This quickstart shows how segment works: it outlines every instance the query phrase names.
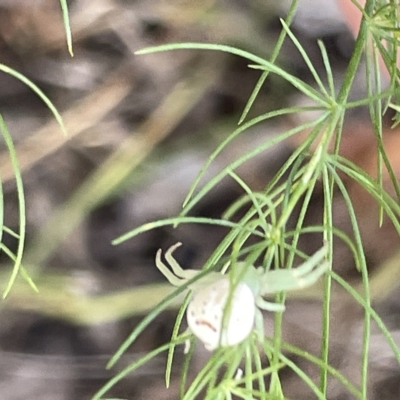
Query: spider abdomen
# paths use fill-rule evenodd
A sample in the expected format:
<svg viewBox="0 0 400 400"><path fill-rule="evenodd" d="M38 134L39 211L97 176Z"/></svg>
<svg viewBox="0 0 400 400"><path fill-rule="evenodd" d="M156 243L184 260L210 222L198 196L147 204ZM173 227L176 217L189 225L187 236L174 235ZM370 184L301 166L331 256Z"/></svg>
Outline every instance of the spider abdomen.
<svg viewBox="0 0 400 400"><path fill-rule="evenodd" d="M247 338L254 326L255 312L255 301L254 296L249 286L242 282L238 283L235 287L231 297L229 297L231 284L228 277L224 277L209 285L195 292L187 310L187 319L190 330L203 342L207 350L211 351L221 346L232 346L240 343ZM230 300L227 308L228 299Z"/></svg>

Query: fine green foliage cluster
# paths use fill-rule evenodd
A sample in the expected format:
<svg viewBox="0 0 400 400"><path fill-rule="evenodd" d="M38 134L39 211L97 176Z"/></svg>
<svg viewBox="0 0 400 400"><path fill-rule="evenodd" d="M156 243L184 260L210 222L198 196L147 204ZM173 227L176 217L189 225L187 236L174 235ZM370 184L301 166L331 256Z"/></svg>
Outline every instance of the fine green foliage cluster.
<svg viewBox="0 0 400 400"><path fill-rule="evenodd" d="M105 399L105 394L119 381L165 350L168 354L165 384L169 385L175 347L190 339L191 346L182 368L180 398L187 400L199 398L214 399L286 399L278 373L284 367L289 368L303 380L318 399L326 399L328 395L328 382L333 379L342 384L348 394L360 399L368 398L369 364L369 350L371 335L371 321L375 321L392 348L394 356L400 364L400 351L387 328L372 307L367 267L359 225L354 206L343 179L350 179L361 185L379 204L382 218L389 218L400 234L398 201L385 192L382 178L384 169L388 170L399 198L399 187L382 142L382 114L390 107L397 109L398 78L397 59L398 37L397 19L398 7L392 2L368 1L362 11L364 17L350 62L341 87L336 87L329 57L323 43L319 42L325 73L324 78L318 74L306 52L289 27L298 5L294 0L286 20L282 22L282 32L271 58L267 60L243 50L218 44L189 43L165 45L138 51L141 55L165 51L189 50L226 52L247 60L250 68L260 70L261 76L240 119L238 128L225 139L209 158L194 183L184 202L182 211L178 217L146 224L115 240L114 244L119 244L144 232L167 225L194 224L220 225L229 228L229 232L211 255L197 279L212 270L219 269L229 260L232 266L240 259L250 265L261 258L264 269L291 268L296 257L307 257L298 250L299 239L304 235L315 234L330 245L328 259L332 262L332 245L334 238L342 240L352 251L362 282L362 290L356 290L333 270L326 274L324 281L322 309L324 317L323 321L320 357L316 357L282 340L282 313L276 313L274 320L274 337L261 340L254 333L243 343L232 348L220 348L214 352L202 370L193 380L188 379L196 338L180 329L190 297L190 291L183 302L177 317L174 331L170 342L150 353L118 374L94 396L94 400ZM332 288L334 281L364 309L363 345L360 366L360 382L356 384L351 382L339 371L329 364L330 348L330 323ZM210 165L235 139L257 124L282 116L298 115L310 111L319 111L319 118L288 130L277 137L269 138L256 149L241 156L199 189L199 184ZM368 105L376 137L379 154L378 171L379 179L375 180L359 167L339 154L342 138L344 119L348 110ZM310 133L262 191L254 192L236 172L237 168L253 157L305 130ZM270 74L274 74L310 99L316 105L311 107L292 107L273 110L252 119L246 118L263 84ZM223 179L232 179L242 188L243 196L229 207L220 219L190 217L191 210ZM291 40L303 58L314 80L310 85L279 67L276 61L285 40ZM155 317L190 286L193 280L178 288L145 317L123 344L107 366L112 367ZM352 227L351 237L334 227L332 206L334 191L339 191L346 204ZM322 185L324 194L323 223L319 226L305 226L305 217L317 184ZM367 54L367 69L368 95L363 100L349 101L349 95L364 54ZM299 356L317 366L320 372L319 383L289 359L288 354ZM387 90L382 90L381 79L382 62L390 73L391 85ZM295 229L286 229L296 209L300 209L296 214ZM279 293L274 301L284 303L287 293ZM237 374L240 368L244 369L243 376Z"/></svg>
<svg viewBox="0 0 400 400"><path fill-rule="evenodd" d="M112 368L137 338L163 310L183 299L170 342L152 351L120 372L93 396L94 400L106 399L106 394L121 380L160 354L167 352L166 385L169 386L176 347L189 341L191 345L181 369L180 398L187 400L199 398L212 399L286 399L279 373L283 368L289 368L306 384L317 399L328 399L328 383L332 380L339 382L349 394L359 399L368 399L369 353L372 320L377 324L393 351L393 355L400 364L400 351L386 326L371 305L370 283L360 229L353 203L344 180L352 180L362 186L379 204L382 218L389 219L400 234L400 192L396 177L384 148L382 137L382 115L390 108L399 111L399 79L397 66L399 9L395 2L369 0L361 10L364 17L343 82L337 88L328 54L321 41L319 45L325 71L324 76L320 76L305 50L290 28L299 2L294 0L286 19L282 21L282 32L269 60L240 49L218 44L186 43L165 45L138 51L142 55L165 51L215 51L228 53L247 60L250 68L260 71L260 77L238 122L238 126L213 152L195 180L184 202L181 213L175 217L146 224L114 240L116 245L145 232L165 226L177 226L181 224L200 224L226 227L228 232L206 262L201 273L165 297L137 326L110 361L107 367ZM239 260L250 266L261 260L264 270L295 267L296 259L309 259L298 247L301 238L308 235L328 244L328 260L332 265L334 239L342 241L351 249L363 288L355 289L332 269L323 278L322 302L323 322L319 357L312 355L282 339L283 312L274 314L274 335L260 339L255 333L238 346L218 348L193 380L189 373L196 346L196 338L180 329L191 296L190 285L211 271L220 270L229 262L233 267ZM329 363L331 338L330 325L333 282L350 295L364 310L363 341L359 383L352 382ZM344 120L348 110L368 105L378 150L378 179L374 179L359 167L340 155ZM23 184L12 137L0 115L0 130L13 165L18 193L19 227L17 231L8 228L5 223L3 190L0 179L0 248L13 262L14 267L3 297L8 294L19 272L36 289L22 263L26 220ZM280 117L297 115L318 110L318 117L286 131L241 156L200 187L207 170L226 148L253 127ZM309 132L308 136L291 155L263 190L253 191L237 172L238 167L253 158L304 131ZM248 115L265 81L272 74L312 100L313 106L279 108L249 119ZM217 219L194 217L189 214L223 179L231 179L242 189L242 196ZM278 66L277 60L285 40L291 40L303 58L314 81L311 85ZM346 205L352 228L350 236L333 225L333 197L336 192L340 193ZM321 226L305 225L305 218L318 184L323 188L324 205ZM367 97L351 102L349 96L364 54L366 53ZM65 132L61 117L51 102L38 87L17 72L1 64L0 70L12 75L30 87L48 106ZM313 364L320 370L318 383L290 359L292 354ZM72 56L72 39L66 0L60 0L65 25L68 48ZM393 198L383 188L383 174L386 169L390 175L397 198ZM15 255L2 242L3 235L12 235L19 243ZM383 91L380 72L385 66L390 76L390 86ZM273 301L284 304L288 293L279 293Z"/></svg>

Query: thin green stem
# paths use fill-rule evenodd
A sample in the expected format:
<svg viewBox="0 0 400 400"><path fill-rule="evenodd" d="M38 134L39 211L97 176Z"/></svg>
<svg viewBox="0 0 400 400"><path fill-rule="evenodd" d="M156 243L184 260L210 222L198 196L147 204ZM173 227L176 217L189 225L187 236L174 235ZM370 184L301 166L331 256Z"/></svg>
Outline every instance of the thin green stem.
<svg viewBox="0 0 400 400"><path fill-rule="evenodd" d="M246 117L255 101L258 94L262 87L270 72L268 71L264 71L258 81L250 96L250 97L239 120L238 125L242 123ZM274 49L271 56L270 61L273 65L275 63L279 55L284 42L287 35L286 30L282 29ZM297 9L299 0L293 0L289 10L287 14L286 21L286 25L290 26L296 14Z"/></svg>
<svg viewBox="0 0 400 400"><path fill-rule="evenodd" d="M353 52L352 56L349 63L344 80L339 93L337 99L338 104L343 105L345 104L349 96L362 57L364 52L364 48L367 41L368 31L368 26L367 22L365 18L363 18L361 24L358 35ZM374 9L376 1L374 0L367 0L364 8L363 15L371 15Z"/></svg>
<svg viewBox="0 0 400 400"><path fill-rule="evenodd" d="M332 283L330 274L326 274L324 282L324 301L323 306L322 339L322 344L321 359L324 366L329 365L330 326L331 289ZM333 193L333 179L327 174L329 173L325 165L322 172L323 178L324 202L324 239L329 243L330 253L330 257L332 257L333 231L333 224L332 217L333 213L332 209ZM321 369L320 380L320 388L322 393L327 397L328 381L328 370L326 367Z"/></svg>

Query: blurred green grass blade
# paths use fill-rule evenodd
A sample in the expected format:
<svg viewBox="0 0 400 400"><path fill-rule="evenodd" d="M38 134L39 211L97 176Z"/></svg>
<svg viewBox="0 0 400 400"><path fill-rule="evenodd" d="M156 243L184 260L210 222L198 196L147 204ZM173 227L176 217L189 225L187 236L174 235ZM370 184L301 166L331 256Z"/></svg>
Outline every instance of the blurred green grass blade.
<svg viewBox="0 0 400 400"><path fill-rule="evenodd" d="M29 285L34 291L38 293L39 291L36 285L32 279L29 275L25 267L21 264L20 263L19 271L22 276ZM16 258L16 257L9 248L0 242L0 250L1 250L13 261L15 266Z"/></svg>
<svg viewBox="0 0 400 400"><path fill-rule="evenodd" d="M24 191L23 183L16 152L13 141L3 117L0 114L0 131L4 139L11 161L15 175L18 198L19 226L17 251L15 257L13 269L11 276L3 293L3 298L6 298L10 291L15 281L20 270L23 254L25 242L26 228L26 211Z"/></svg>
<svg viewBox="0 0 400 400"><path fill-rule="evenodd" d="M68 8L67 0L60 0L62 11L64 23L66 35L67 44L69 53L72 57L74 56L73 49L72 38L72 34L70 24Z"/></svg>
<svg viewBox="0 0 400 400"><path fill-rule="evenodd" d="M55 118L59 124L64 135L67 135L67 131L62 118L60 114L54 105L51 101L37 85L27 78L22 74L15 70L3 64L0 64L0 70L14 77L19 80L26 85L43 101L53 114Z"/></svg>

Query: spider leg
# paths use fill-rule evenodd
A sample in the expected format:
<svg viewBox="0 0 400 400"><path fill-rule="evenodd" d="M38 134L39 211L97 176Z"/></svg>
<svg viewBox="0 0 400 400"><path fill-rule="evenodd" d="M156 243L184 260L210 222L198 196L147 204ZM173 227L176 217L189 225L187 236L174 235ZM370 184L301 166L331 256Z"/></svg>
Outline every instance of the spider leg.
<svg viewBox="0 0 400 400"><path fill-rule="evenodd" d="M176 276L177 277L186 281L191 279L198 274L199 271L190 269L186 270L182 269L182 268L172 255L176 248L180 247L183 243L179 242L169 248L165 253L165 258L168 262L172 269L172 270Z"/></svg>
<svg viewBox="0 0 400 400"><path fill-rule="evenodd" d="M224 264L220 272L221 275L224 275L225 274L227 270L230 265L231 262L229 260L228 262Z"/></svg>
<svg viewBox="0 0 400 400"><path fill-rule="evenodd" d="M315 253L307 260L298 267L292 270L295 274L295 276L303 276L314 269L315 265L316 266L324 260L327 254L328 250L328 246L326 243L324 246Z"/></svg>
<svg viewBox="0 0 400 400"><path fill-rule="evenodd" d="M186 328L184 332L181 334L184 335L186 334L191 335L185 340L184 345L184 354L188 354L191 348L192 343L194 336L190 329L191 328Z"/></svg>
<svg viewBox="0 0 400 400"><path fill-rule="evenodd" d="M191 346L191 341L189 338L185 340L184 345L184 349L183 353L186 354L188 354L190 350Z"/></svg>
<svg viewBox="0 0 400 400"><path fill-rule="evenodd" d="M159 248L156 254L156 258L155 262L157 267L159 270L166 278L171 284L175 286L179 286L185 283L186 281L180 277L178 277L171 272L166 265L162 262L161 257L162 250L160 249Z"/></svg>
<svg viewBox="0 0 400 400"><path fill-rule="evenodd" d="M297 288L300 289L305 287L310 286L316 282L329 268L330 263L328 261L324 261L316 268L313 271L295 275L297 279L297 284L298 282Z"/></svg>
<svg viewBox="0 0 400 400"><path fill-rule="evenodd" d="M240 368L238 368L235 375L234 380L238 380L237 381L241 379L242 379L243 375L243 370Z"/></svg>
<svg viewBox="0 0 400 400"><path fill-rule="evenodd" d="M285 269L270 271L266 272L262 278L262 295L283 291L300 289L314 284L329 268L329 261L324 261L329 247L326 244L306 261L298 267L290 270Z"/></svg>
<svg viewBox="0 0 400 400"><path fill-rule="evenodd" d="M255 321L255 331L257 335L258 340L261 342L263 342L265 335L264 323L264 319L263 315L259 309L256 310Z"/></svg>
<svg viewBox="0 0 400 400"><path fill-rule="evenodd" d="M264 310L274 312L281 312L285 310L285 305L277 303L270 302L265 300L260 297L258 297L255 302L256 302L257 307Z"/></svg>

